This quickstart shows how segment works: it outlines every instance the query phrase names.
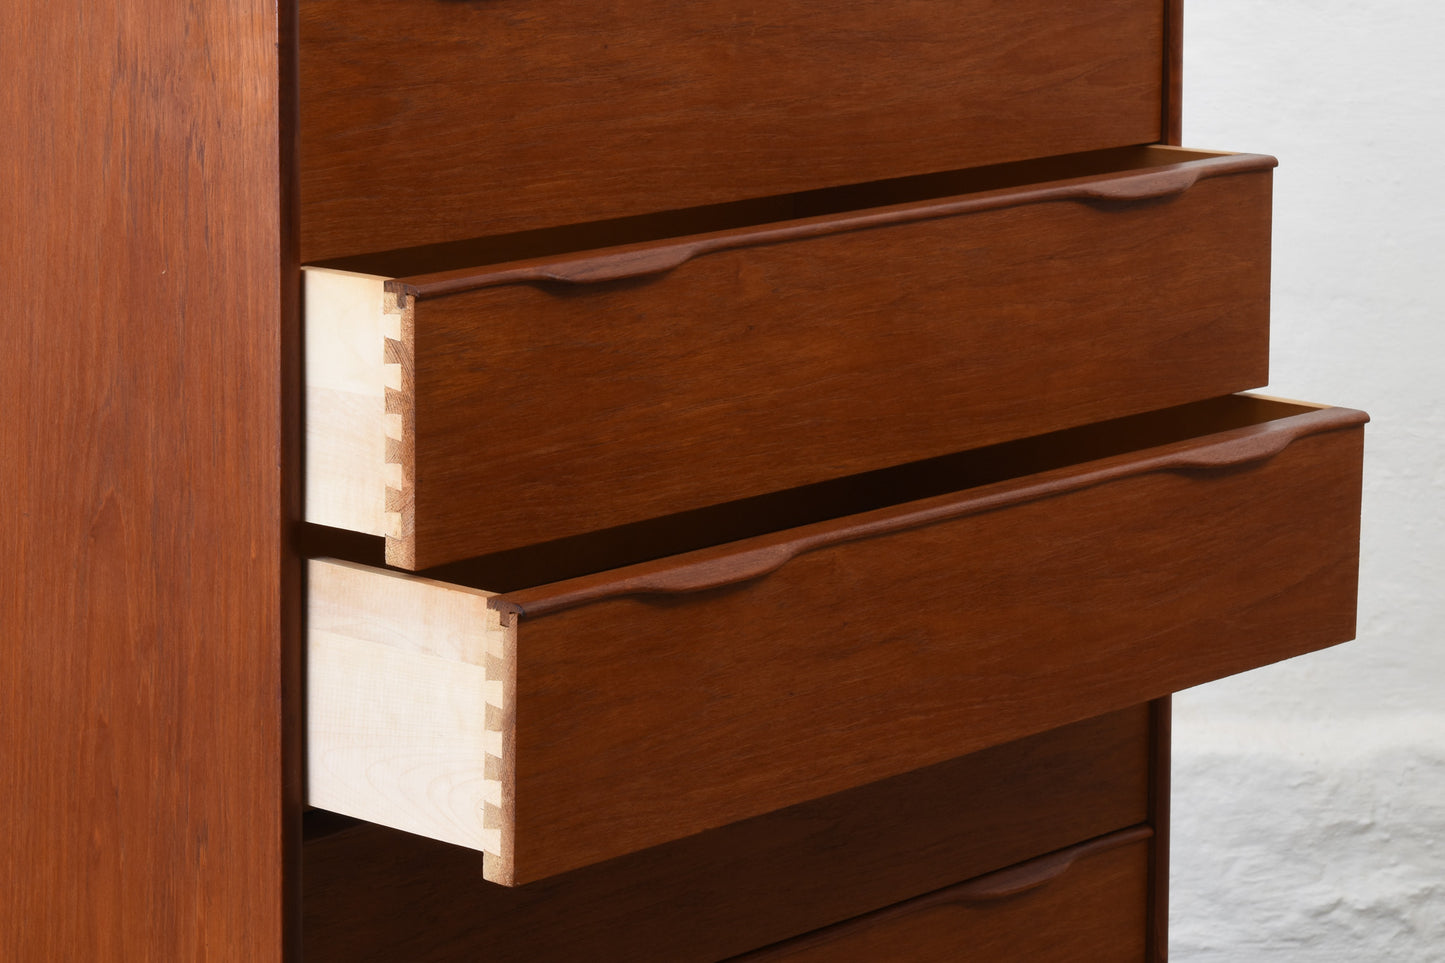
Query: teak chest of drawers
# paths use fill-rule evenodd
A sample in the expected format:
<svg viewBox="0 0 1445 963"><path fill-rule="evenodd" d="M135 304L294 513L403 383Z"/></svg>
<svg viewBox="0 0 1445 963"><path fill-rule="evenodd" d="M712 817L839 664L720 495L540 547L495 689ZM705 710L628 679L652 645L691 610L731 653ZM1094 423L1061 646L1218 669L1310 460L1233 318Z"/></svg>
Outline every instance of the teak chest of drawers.
<svg viewBox="0 0 1445 963"><path fill-rule="evenodd" d="M1179 5L1157 0L1062 5L1019 2L734 3L300 0L300 231L305 317L309 832L302 881L308 959L1163 960L1166 950L1169 693L1353 637L1364 414L1240 393L1267 383L1271 157L1178 147Z"/></svg>

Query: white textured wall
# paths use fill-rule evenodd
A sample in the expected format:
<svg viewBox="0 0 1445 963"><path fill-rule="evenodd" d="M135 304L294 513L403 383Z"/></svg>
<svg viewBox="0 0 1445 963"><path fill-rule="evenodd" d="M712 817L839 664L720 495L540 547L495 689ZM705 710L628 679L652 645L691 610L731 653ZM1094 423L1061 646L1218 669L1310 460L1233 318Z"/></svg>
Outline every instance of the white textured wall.
<svg viewBox="0 0 1445 963"><path fill-rule="evenodd" d="M1445 150L1445 4L1435 0L1186 0L1184 144L1276 154L1272 393L1363 408L1375 417L1367 432L1359 641L1180 694L1175 700L1174 855L1171 951L1176 963L1280 961L1445 961L1445 536Z"/></svg>

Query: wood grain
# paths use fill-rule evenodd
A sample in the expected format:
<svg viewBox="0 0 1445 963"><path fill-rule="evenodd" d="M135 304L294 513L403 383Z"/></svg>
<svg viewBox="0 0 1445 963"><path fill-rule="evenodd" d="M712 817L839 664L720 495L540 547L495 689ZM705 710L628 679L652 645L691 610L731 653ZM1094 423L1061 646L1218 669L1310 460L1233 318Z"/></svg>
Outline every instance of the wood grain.
<svg viewBox="0 0 1445 963"><path fill-rule="evenodd" d="M1142 705L523 887L509 889L480 883L482 854L366 824L311 840L305 846L306 959L320 963L393 963L483 958L496 963L632 963L639 960L706 963L820 927L1142 821L1147 797L1148 713Z"/></svg>
<svg viewBox="0 0 1445 963"><path fill-rule="evenodd" d="M1271 158L1151 150L1114 174L717 232L694 237L394 282L414 321L415 343L402 347L415 375L402 417L414 429L402 453L414 475L397 497L413 514L409 537L388 540L390 564L421 568L1105 419L1231 393L1267 382Z"/></svg>
<svg viewBox="0 0 1445 963"><path fill-rule="evenodd" d="M1155 829L1151 842L1147 946L1146 963L1168 963L1168 942L1171 788L1172 696L1165 696L1151 703L1149 724L1151 742L1149 824Z"/></svg>
<svg viewBox="0 0 1445 963"><path fill-rule="evenodd" d="M942 959L964 963L1125 963L1145 960L1145 911L1150 829L1142 827L1089 842L994 875L955 886L777 946L736 958L738 963L823 963L933 963Z"/></svg>
<svg viewBox="0 0 1445 963"><path fill-rule="evenodd" d="M661 575L658 563L608 575L618 592L589 588L586 580L494 598L519 614L515 688L515 879L526 881L657 843L1352 638L1358 557L1361 414L1339 427L1295 439L1285 450L1243 466L1189 467L1165 459L1156 470L1109 477L1109 461L1058 474L1046 488L1037 477L971 490L960 497L985 509L947 508L948 496L917 504L918 527L881 525L859 540L843 536L777 564L757 565L769 546L890 518L888 510L732 545L739 567L698 552L709 574L690 593L641 595L635 578ZM1034 499L1008 503L1004 490L1033 485ZM594 799L584 812L563 800Z"/></svg>
<svg viewBox="0 0 1445 963"><path fill-rule="evenodd" d="M305 328L306 518L313 523L384 536L393 529L386 511L388 435L386 393L391 372L387 371L384 278L310 268L302 273Z"/></svg>
<svg viewBox="0 0 1445 963"><path fill-rule="evenodd" d="M0 111L8 139L0 158L0 258L18 285L1 325L9 356L1 385L0 486L5 492L0 554L0 816L5 828L4 872L0 874L0 958L13 961L280 960L285 937L288 813L298 802L297 759L283 735L283 715L297 696L297 649L283 650L283 631L298 611L299 581L284 558L286 452L297 450L283 439L283 353L295 352L294 253L284 242L279 43L294 38L272 4L99 0L83 3L18 0L3 16Z"/></svg>
<svg viewBox="0 0 1445 963"><path fill-rule="evenodd" d="M1182 142L1183 23L1184 19L1183 0L1166 0L1165 9L1164 60L1164 105L1161 141L1166 144L1179 146Z"/></svg>
<svg viewBox="0 0 1445 963"><path fill-rule="evenodd" d="M763 9L735 0L698 7L647 0L622 5L596 0L554 7L524 0L463 4L441 0L302 0L302 254L308 261L891 177L1160 140L1162 0L1106 0L1066 7L1006 0L912 3L893 0L844 9L826 0L785 0Z"/></svg>
<svg viewBox="0 0 1445 963"><path fill-rule="evenodd" d="M308 665L308 804L500 855L500 831L486 826L485 808L501 806L499 779L488 779L486 758L501 759L501 747L488 744L489 706L501 711L503 700L489 691L487 669L491 636L499 634L496 614L487 609L488 593L411 578L378 580L370 568L314 559L308 565L307 649ZM492 729L500 740L500 723L493 720Z"/></svg>

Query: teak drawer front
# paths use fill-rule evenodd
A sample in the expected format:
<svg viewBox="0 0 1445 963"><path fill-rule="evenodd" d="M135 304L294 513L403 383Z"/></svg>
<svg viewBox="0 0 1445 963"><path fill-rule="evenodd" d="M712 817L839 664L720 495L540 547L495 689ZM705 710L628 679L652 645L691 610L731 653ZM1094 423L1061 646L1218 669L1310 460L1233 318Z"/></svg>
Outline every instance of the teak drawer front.
<svg viewBox="0 0 1445 963"><path fill-rule="evenodd" d="M312 778L333 781L339 798L378 804L382 813L344 812L484 849L490 878L522 883L931 764L1348 639L1354 635L1363 413L1239 396L1130 420L1127 425L1167 423L1178 441L1139 434L1146 447L1100 458L1090 429L1050 441L1080 463L500 596L358 565L314 560L310 574ZM1035 470L1046 453L1015 445L1006 450L1023 471Z"/></svg>
<svg viewBox="0 0 1445 963"><path fill-rule="evenodd" d="M308 269L308 519L330 526L388 536L388 563L417 569L1254 387L1267 382L1271 157L1143 147L1072 160L1062 170L1095 169L1087 175L398 281ZM931 187L992 183L973 173ZM876 187L873 202L897 195Z"/></svg>
<svg viewBox="0 0 1445 963"><path fill-rule="evenodd" d="M739 963L1001 963L1143 963L1146 957L1150 829L1142 827L1080 845L1001 872L933 893L735 960Z"/></svg>
<svg viewBox="0 0 1445 963"><path fill-rule="evenodd" d="M423 963L478 959L493 963L708 963L790 938L1148 820L1150 712L1146 704L1095 718L520 887L482 886L484 854L365 824L306 841L303 858L305 960L309 963Z"/></svg>
<svg viewBox="0 0 1445 963"><path fill-rule="evenodd" d="M818 0L775 0L771 3L574 0L564 5L524 0L302 0L300 11L301 251L303 262L815 188L1161 140L1165 0L1106 0L1064 5L1030 0L878 0L860 5Z"/></svg>

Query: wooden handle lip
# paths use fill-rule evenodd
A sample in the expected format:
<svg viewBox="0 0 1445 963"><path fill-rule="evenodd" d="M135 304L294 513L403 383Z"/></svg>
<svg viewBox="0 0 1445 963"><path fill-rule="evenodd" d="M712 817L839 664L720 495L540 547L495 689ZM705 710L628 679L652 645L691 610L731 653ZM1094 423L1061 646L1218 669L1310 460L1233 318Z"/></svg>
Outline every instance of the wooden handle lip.
<svg viewBox="0 0 1445 963"><path fill-rule="evenodd" d="M714 232L573 253L530 261L506 263L433 275L421 275L389 282L420 299L437 298L485 288L517 283L553 283L585 285L665 274L696 258L718 251L772 244L1046 202L1071 201L1088 203L1143 201L1181 194L1203 179L1233 174L1268 171L1279 163L1271 155L1231 154L1192 158L1172 164L1016 186L797 219L770 222Z"/></svg>
<svg viewBox="0 0 1445 963"><path fill-rule="evenodd" d="M659 594L677 594L704 591L741 583L765 576L781 568L803 550L801 545L796 543L761 547L704 561L682 568L663 571L638 582L638 591Z"/></svg>
<svg viewBox="0 0 1445 963"><path fill-rule="evenodd" d="M1278 166L1277 157L1259 154L1229 154L1183 161L1174 164L1098 177L1078 184L1077 199L1089 201L1124 202L1154 200L1177 196L1186 192L1202 180L1235 174L1270 171Z"/></svg>
<svg viewBox="0 0 1445 963"><path fill-rule="evenodd" d="M607 256L589 257L554 263L539 269L536 280L570 284L591 284L659 275L671 271L706 250L704 243L691 243L645 248Z"/></svg>
<svg viewBox="0 0 1445 963"><path fill-rule="evenodd" d="M1151 839L1156 834L1148 825L1117 832L965 882L934 891L776 944L781 952L776 958L787 958L802 949L816 950L887 923L906 919L917 913L953 907L986 904L1022 894L1041 887L1065 875L1079 861Z"/></svg>
<svg viewBox="0 0 1445 963"><path fill-rule="evenodd" d="M1370 418L1364 412L1346 408L1322 408L1287 417L996 483L811 524L607 572L515 591L495 598L491 604L527 617L536 617L611 598L681 595L736 585L773 574L802 554L828 547L887 535L968 516L1015 506L1150 473L1206 471L1240 467L1269 460L1303 437L1363 426Z"/></svg>
<svg viewBox="0 0 1445 963"><path fill-rule="evenodd" d="M1224 469L1255 464L1266 461L1282 453L1297 440L1308 435L1362 425L1369 422L1369 416L1361 411L1345 408L1323 408L1305 414L1230 431L1170 454L1167 464L1159 467L1179 471Z"/></svg>
<svg viewBox="0 0 1445 963"><path fill-rule="evenodd" d="M1152 838L1155 832L1146 824L1102 837L1001 870L932 894L931 905L951 903L985 903L1005 899L1040 888L1062 877L1080 860Z"/></svg>
<svg viewBox="0 0 1445 963"><path fill-rule="evenodd" d="M1198 182L1201 172L1198 167L1179 165L1149 172L1148 176L1113 179L1092 183L1081 195L1090 200L1120 202L1158 199L1177 196L1184 193Z"/></svg>

